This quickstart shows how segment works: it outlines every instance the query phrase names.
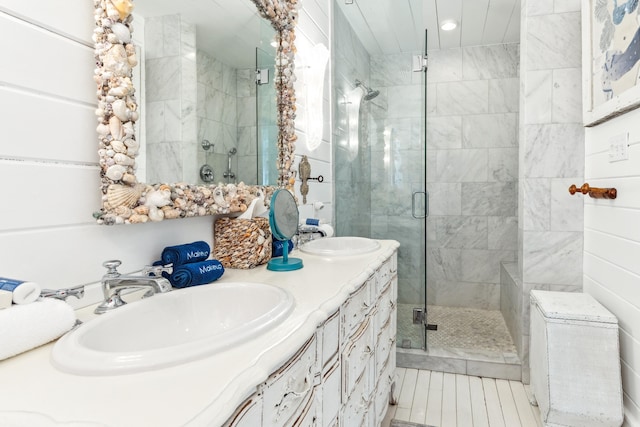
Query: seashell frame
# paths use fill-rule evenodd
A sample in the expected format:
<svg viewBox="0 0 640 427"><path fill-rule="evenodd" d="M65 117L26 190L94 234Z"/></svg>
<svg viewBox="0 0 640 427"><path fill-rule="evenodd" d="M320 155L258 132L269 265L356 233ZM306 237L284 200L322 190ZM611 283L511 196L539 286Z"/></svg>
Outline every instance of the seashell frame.
<svg viewBox="0 0 640 427"><path fill-rule="evenodd" d="M267 206L276 187L249 186L242 183L235 185L198 185L183 183L159 183L152 185L139 183L135 177L135 158L138 153L138 144L133 126L139 115L132 79L132 68L137 65L134 46L129 35L133 32L132 17L133 0L94 0L94 13L95 25L93 37L96 66L94 77L97 87L98 108L96 108L99 162L101 173L102 209L93 215L99 224L127 224L197 216L240 213L247 209L253 199L262 195ZM277 143L278 151L277 163L278 173L277 188L285 188L293 192L296 174L293 168L296 136L295 130L296 100L294 85L295 30L301 0L250 0L255 4L260 15L269 21L275 30L277 44L275 82L276 91L278 135ZM159 191L171 191L171 202L158 212L158 207L147 201L147 196ZM127 187L132 187L120 205L114 203L114 187L121 193ZM130 200L130 195L140 193L137 201Z"/></svg>

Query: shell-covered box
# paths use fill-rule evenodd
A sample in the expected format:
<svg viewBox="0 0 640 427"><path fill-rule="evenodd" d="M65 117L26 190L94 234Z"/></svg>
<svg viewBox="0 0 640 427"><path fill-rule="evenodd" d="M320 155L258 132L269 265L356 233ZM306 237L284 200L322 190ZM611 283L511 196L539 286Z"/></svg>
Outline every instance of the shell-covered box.
<svg viewBox="0 0 640 427"><path fill-rule="evenodd" d="M250 219L241 219L224 217L216 220L214 226L214 258L219 260L225 268L249 269L268 262L272 255L272 236L268 219L259 217Z"/></svg>

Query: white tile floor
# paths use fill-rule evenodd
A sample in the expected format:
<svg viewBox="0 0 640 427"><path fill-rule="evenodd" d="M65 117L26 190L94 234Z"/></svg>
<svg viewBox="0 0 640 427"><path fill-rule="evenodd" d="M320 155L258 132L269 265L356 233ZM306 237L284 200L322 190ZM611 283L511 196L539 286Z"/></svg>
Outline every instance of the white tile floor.
<svg viewBox="0 0 640 427"><path fill-rule="evenodd" d="M393 419L439 427L541 427L540 415L537 407L531 406L527 396L527 387L520 382L414 369L397 368L396 393L398 397L398 404L389 407L381 427L388 427Z"/></svg>

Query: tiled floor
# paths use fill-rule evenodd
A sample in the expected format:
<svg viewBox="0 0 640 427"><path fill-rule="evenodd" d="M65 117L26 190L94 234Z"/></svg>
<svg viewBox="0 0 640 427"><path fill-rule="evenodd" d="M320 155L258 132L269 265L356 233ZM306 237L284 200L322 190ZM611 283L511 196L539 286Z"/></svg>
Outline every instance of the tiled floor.
<svg viewBox="0 0 640 427"><path fill-rule="evenodd" d="M427 310L427 323L439 325L436 331L428 331L428 348L466 349L473 351L478 351L500 353L517 353L507 328L501 312L497 310L485 310L470 308L436 306L428 305ZM412 311L415 304L398 304L398 346L402 347L403 340L410 339L412 348L422 348L422 331L420 325L412 325Z"/></svg>
<svg viewBox="0 0 640 427"><path fill-rule="evenodd" d="M469 308L434 306L428 306L428 322L439 325L437 331L428 331L428 346L443 348L461 348L500 353L516 353L516 349L507 328L501 312L497 310L485 310Z"/></svg>
<svg viewBox="0 0 640 427"><path fill-rule="evenodd" d="M424 424L439 427L538 427L542 426L538 409L529 403L526 387L520 382L446 373L424 370L397 368L396 393L398 397L398 404L389 407L381 427L389 427L392 419Z"/></svg>
<svg viewBox="0 0 640 427"><path fill-rule="evenodd" d="M522 371L520 360L500 311L452 307L428 306L428 323L438 325L437 331L428 331L428 352L422 349L423 326L412 324L411 314L414 306L410 304L398 304L398 366L409 368L422 369L512 380L520 380ZM406 348L402 343L407 339L411 340L411 348Z"/></svg>

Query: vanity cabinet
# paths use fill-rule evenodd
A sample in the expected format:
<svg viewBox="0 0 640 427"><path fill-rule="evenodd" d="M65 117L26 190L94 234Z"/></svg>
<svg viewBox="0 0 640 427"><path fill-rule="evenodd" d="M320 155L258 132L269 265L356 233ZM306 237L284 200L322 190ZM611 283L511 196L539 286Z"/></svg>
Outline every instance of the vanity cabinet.
<svg viewBox="0 0 640 427"><path fill-rule="evenodd" d="M378 426L383 419L395 381L396 317L397 283L397 261L395 253L385 260L366 281L356 288L334 313L327 318L301 348L264 382L256 386L256 392L237 408L225 425L229 427L281 426L326 427Z"/></svg>

